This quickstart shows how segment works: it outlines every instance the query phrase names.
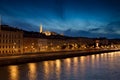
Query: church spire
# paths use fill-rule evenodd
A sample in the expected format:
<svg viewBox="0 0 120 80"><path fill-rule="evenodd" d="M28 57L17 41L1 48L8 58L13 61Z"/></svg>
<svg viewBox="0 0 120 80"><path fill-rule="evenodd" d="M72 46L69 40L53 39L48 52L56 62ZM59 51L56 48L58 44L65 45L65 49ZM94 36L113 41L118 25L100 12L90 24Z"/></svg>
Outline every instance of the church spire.
<svg viewBox="0 0 120 80"><path fill-rule="evenodd" d="M40 25L40 33L44 32L42 30L42 25Z"/></svg>

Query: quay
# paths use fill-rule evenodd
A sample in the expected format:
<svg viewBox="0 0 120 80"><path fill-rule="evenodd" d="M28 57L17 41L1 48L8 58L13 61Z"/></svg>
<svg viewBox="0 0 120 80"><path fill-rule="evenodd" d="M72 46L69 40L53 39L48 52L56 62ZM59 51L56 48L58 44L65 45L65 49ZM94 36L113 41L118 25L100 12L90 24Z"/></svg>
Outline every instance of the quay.
<svg viewBox="0 0 120 80"><path fill-rule="evenodd" d="M11 55L7 56L4 56L0 57L0 66L9 65L20 64L32 62L37 62L49 60L60 59L69 58L70 57L83 56L95 54L98 54L110 52L120 51L119 49L112 49L110 50L83 50L79 51L81 50L71 51L61 51L47 52L35 53L31 53L30 55L30 53L22 55L18 55L10 56Z"/></svg>

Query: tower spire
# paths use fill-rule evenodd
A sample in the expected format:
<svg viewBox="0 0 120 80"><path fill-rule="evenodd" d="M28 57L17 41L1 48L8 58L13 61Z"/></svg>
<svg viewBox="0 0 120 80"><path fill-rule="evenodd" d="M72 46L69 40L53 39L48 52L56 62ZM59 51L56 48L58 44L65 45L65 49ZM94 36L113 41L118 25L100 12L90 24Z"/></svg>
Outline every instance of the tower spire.
<svg viewBox="0 0 120 80"><path fill-rule="evenodd" d="M42 33L42 23L40 26L40 33Z"/></svg>
<svg viewBox="0 0 120 80"><path fill-rule="evenodd" d="M0 16L0 32L1 30L2 22L1 15Z"/></svg>

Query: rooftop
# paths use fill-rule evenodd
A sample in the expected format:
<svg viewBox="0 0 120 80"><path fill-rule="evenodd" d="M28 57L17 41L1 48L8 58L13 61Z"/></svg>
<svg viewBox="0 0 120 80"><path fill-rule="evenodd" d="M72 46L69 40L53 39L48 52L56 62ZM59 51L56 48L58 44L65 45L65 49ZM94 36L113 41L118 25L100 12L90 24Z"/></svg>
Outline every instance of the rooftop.
<svg viewBox="0 0 120 80"><path fill-rule="evenodd" d="M23 31L19 29L18 28L14 28L10 26L6 25L1 25L1 30L8 31Z"/></svg>

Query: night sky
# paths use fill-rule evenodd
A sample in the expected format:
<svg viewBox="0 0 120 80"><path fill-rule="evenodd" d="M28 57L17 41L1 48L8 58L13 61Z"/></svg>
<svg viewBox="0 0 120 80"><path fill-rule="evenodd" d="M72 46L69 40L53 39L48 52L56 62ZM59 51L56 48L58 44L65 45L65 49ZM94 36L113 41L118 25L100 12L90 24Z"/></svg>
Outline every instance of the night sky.
<svg viewBox="0 0 120 80"><path fill-rule="evenodd" d="M91 37L99 37L116 38L120 38L120 0L0 0L0 14L2 18L2 24L6 24L23 29L31 31L39 31L39 27L41 23L43 25L43 29L46 30L53 31L59 33L64 33L65 35L72 36Z"/></svg>

